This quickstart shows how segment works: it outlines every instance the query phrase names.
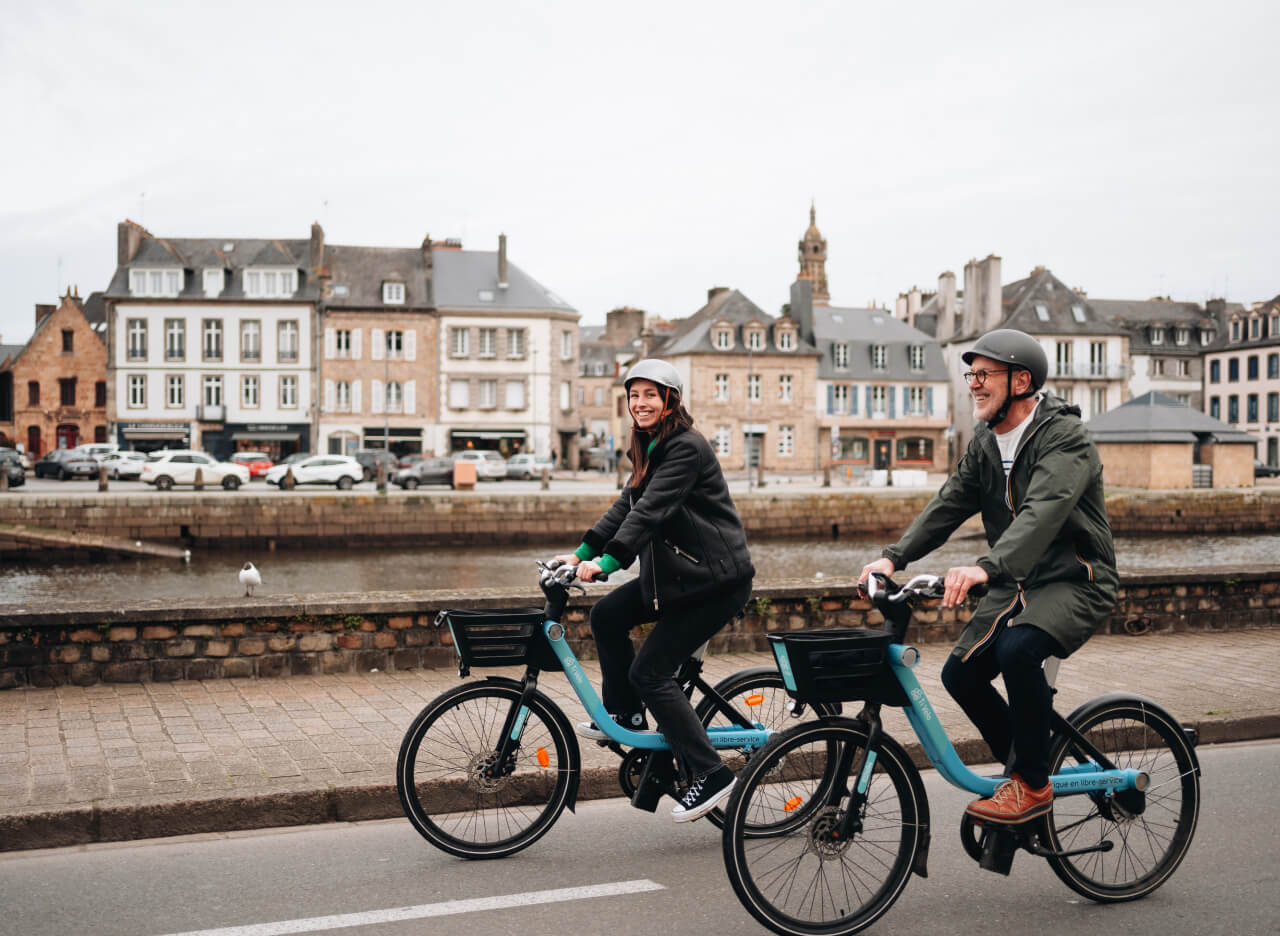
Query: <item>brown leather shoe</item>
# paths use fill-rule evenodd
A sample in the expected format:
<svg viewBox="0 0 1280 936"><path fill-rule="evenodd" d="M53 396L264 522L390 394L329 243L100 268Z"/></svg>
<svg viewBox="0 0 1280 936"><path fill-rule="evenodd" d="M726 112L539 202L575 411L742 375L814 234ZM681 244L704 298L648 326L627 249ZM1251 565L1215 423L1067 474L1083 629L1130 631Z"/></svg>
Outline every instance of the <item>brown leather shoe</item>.
<svg viewBox="0 0 1280 936"><path fill-rule="evenodd" d="M1019 824L1047 813L1052 809L1053 795L1052 784L1047 784L1039 790L1032 790L1016 772L1009 780L1002 784L990 798L977 800L969 804L965 812L976 819L987 822L1003 824Z"/></svg>

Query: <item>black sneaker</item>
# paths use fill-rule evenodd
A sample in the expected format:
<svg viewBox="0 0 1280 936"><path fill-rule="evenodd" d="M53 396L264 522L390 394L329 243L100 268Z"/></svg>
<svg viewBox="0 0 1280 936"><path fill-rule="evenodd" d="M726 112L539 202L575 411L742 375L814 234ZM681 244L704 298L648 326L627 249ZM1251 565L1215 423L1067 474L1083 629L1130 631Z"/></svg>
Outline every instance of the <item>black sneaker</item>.
<svg viewBox="0 0 1280 936"><path fill-rule="evenodd" d="M646 716L642 712L624 716L616 715L611 716L616 723L625 728L632 731L649 731ZM576 732L581 738L602 742L607 742L612 739L592 721L577 723Z"/></svg>
<svg viewBox="0 0 1280 936"><path fill-rule="evenodd" d="M729 796L736 781L736 777L728 767L722 765L704 776L694 781L682 797L679 804L672 810L672 817L677 822L691 821L701 817L713 809Z"/></svg>

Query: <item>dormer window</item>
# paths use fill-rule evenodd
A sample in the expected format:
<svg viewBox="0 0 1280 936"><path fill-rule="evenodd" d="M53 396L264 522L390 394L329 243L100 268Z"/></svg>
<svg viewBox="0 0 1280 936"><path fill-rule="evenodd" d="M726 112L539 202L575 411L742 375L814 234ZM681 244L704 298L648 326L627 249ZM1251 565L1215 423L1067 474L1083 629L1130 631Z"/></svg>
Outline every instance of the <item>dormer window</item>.
<svg viewBox="0 0 1280 936"><path fill-rule="evenodd" d="M182 269L130 269L130 293L136 296L151 297L177 297L181 291L184 277Z"/></svg>
<svg viewBox="0 0 1280 936"><path fill-rule="evenodd" d="M1201 346L1206 346L1212 344L1216 336L1216 331L1212 329L1202 329L1200 332L1200 340Z"/></svg>
<svg viewBox="0 0 1280 936"><path fill-rule="evenodd" d="M834 366L838 369L847 369L848 365L849 351L847 343L835 343L832 349Z"/></svg>
<svg viewBox="0 0 1280 936"><path fill-rule="evenodd" d="M1177 327L1175 330L1175 345L1184 346L1189 343L1190 329L1185 327Z"/></svg>
<svg viewBox="0 0 1280 936"><path fill-rule="evenodd" d="M922 372L925 368L925 347L922 345L911 345L909 349L910 359L910 367L913 372Z"/></svg>
<svg viewBox="0 0 1280 936"><path fill-rule="evenodd" d="M779 350L784 351L791 351L795 350L795 333L789 329L784 330L779 330L776 334L776 340Z"/></svg>
<svg viewBox="0 0 1280 936"><path fill-rule="evenodd" d="M760 330L754 329L748 333L747 338L748 349L752 351L762 351L764 346L763 334Z"/></svg>
<svg viewBox="0 0 1280 936"><path fill-rule="evenodd" d="M1035 303L1035 311L1038 319L1042 322L1049 322L1049 311L1047 305L1043 303Z"/></svg>
<svg viewBox="0 0 1280 936"><path fill-rule="evenodd" d="M873 345L871 349L872 363L873 371L882 372L887 369L887 349L885 345Z"/></svg>
<svg viewBox="0 0 1280 936"><path fill-rule="evenodd" d="M718 350L728 350L732 348L733 342L732 333L730 329L726 328L717 328L714 333L714 347Z"/></svg>
<svg viewBox="0 0 1280 936"><path fill-rule="evenodd" d="M405 303L405 285L403 282L391 281L384 281L382 287L382 300L384 304L393 305L401 305Z"/></svg>
<svg viewBox="0 0 1280 936"><path fill-rule="evenodd" d="M1086 320L1084 306L1080 304L1073 304L1071 308L1073 318L1075 322L1083 324Z"/></svg>
<svg viewBox="0 0 1280 936"><path fill-rule="evenodd" d="M244 272L244 291L247 298L282 298L291 297L297 290L297 271L292 269L280 270L251 269Z"/></svg>
<svg viewBox="0 0 1280 936"><path fill-rule="evenodd" d="M203 272L203 291L206 298L215 298L220 295L224 287L224 271L220 268L206 268Z"/></svg>
<svg viewBox="0 0 1280 936"><path fill-rule="evenodd" d="M1237 319L1233 319L1230 324L1231 341L1236 342L1240 341L1241 335L1241 322Z"/></svg>
<svg viewBox="0 0 1280 936"><path fill-rule="evenodd" d="M1261 336L1261 328L1260 319L1256 316L1252 316L1249 321L1249 336L1250 340L1258 340Z"/></svg>
<svg viewBox="0 0 1280 936"><path fill-rule="evenodd" d="M1164 340L1164 328L1161 326L1151 326L1150 335L1151 344L1154 346L1162 345Z"/></svg>

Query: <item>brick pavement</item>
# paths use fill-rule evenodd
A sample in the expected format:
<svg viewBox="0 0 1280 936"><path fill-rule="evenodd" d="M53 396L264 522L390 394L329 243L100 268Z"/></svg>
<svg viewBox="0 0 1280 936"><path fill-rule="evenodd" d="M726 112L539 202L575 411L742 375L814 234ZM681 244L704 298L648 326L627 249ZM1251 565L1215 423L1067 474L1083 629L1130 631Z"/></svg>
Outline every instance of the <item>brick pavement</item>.
<svg viewBox="0 0 1280 936"><path fill-rule="evenodd" d="M401 815L394 788L394 766L402 733L425 702L459 682L453 669L272 679L105 685L0 692L0 851L150 836ZM1205 742L1280 736L1280 628L1095 638L1062 667L1058 708L1064 713L1092 696L1122 688L1157 700L1185 723L1199 725ZM916 671L945 725L962 750L975 750L976 733L937 681L948 646L922 645L922 661ZM584 795L617 795L614 754L584 742ZM708 656L706 672L712 682L744 667L772 663L770 655L756 653ZM563 676L549 673L540 683L575 722L586 717ZM900 711L886 715L887 728L904 743L912 736ZM598 670L591 660L583 664L598 686Z"/></svg>

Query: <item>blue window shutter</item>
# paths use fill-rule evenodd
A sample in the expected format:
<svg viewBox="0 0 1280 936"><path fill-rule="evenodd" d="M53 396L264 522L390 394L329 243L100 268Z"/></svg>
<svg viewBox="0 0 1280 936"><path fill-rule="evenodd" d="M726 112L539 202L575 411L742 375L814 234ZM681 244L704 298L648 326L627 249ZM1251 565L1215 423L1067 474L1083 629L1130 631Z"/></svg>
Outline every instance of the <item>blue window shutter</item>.
<svg viewBox="0 0 1280 936"><path fill-rule="evenodd" d="M872 412L872 390L869 384L865 389L865 409L868 416L870 416Z"/></svg>
<svg viewBox="0 0 1280 936"><path fill-rule="evenodd" d="M895 405L895 394L892 387L886 387L886 395L888 399L888 417L891 419L896 418Z"/></svg>
<svg viewBox="0 0 1280 936"><path fill-rule="evenodd" d="M933 401L933 387L926 387L926 408L927 412L930 417L934 416Z"/></svg>
<svg viewBox="0 0 1280 936"><path fill-rule="evenodd" d="M827 385L827 413L830 414L834 413L834 385Z"/></svg>
<svg viewBox="0 0 1280 936"><path fill-rule="evenodd" d="M857 415L858 411L858 400L856 390L856 386L852 385L849 388L848 402L849 412L853 415Z"/></svg>
<svg viewBox="0 0 1280 936"><path fill-rule="evenodd" d="M903 387L902 406L904 416L910 412L910 388L906 386Z"/></svg>

